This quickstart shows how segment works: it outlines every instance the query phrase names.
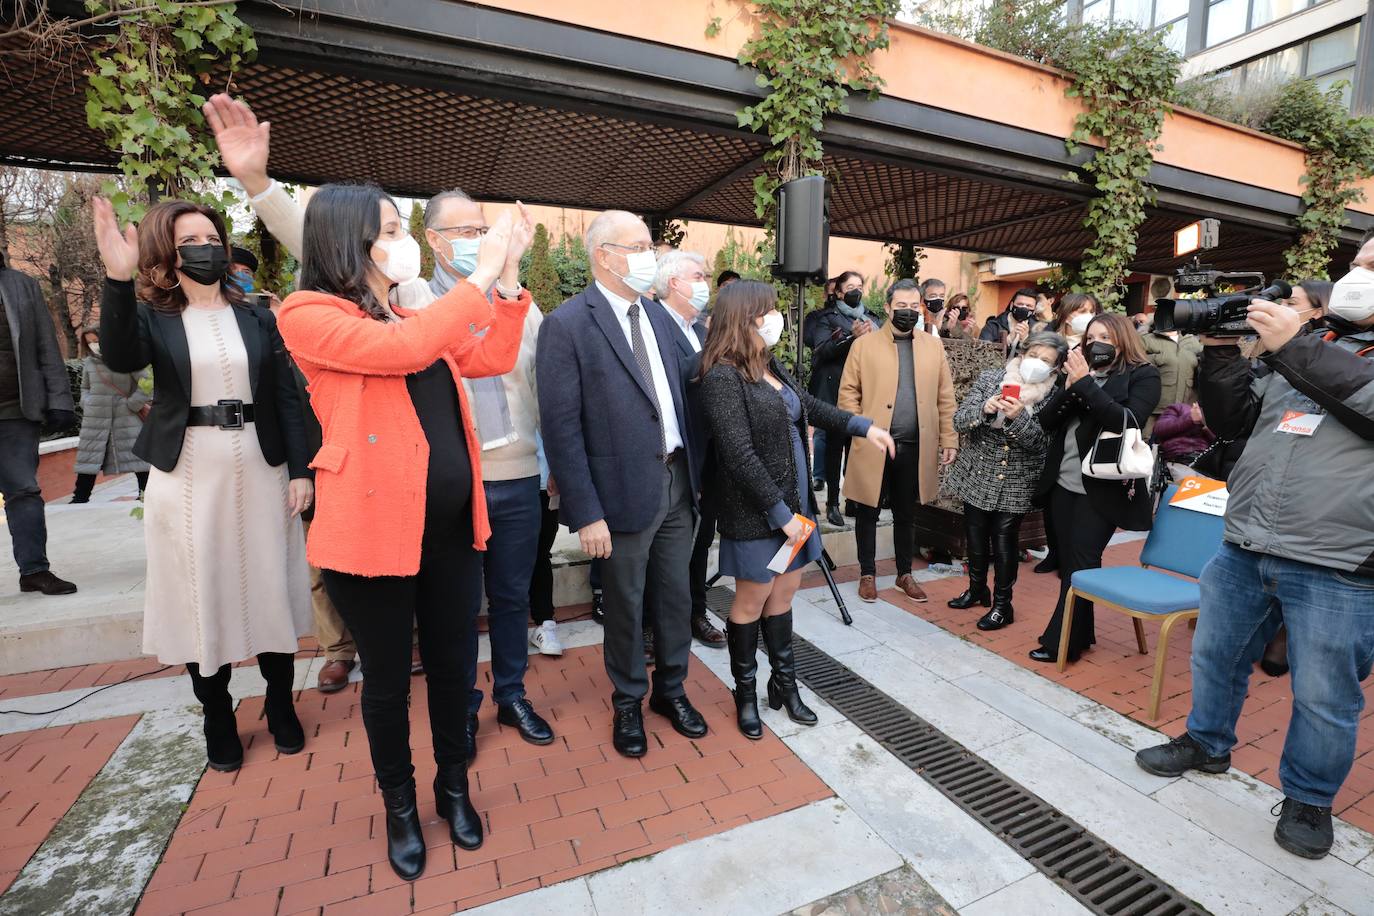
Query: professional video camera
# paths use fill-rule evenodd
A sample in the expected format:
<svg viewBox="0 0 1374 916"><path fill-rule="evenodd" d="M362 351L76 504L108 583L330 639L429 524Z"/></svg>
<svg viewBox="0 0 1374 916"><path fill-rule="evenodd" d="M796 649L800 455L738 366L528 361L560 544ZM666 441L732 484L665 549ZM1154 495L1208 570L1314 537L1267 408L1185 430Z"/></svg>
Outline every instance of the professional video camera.
<svg viewBox="0 0 1374 916"><path fill-rule="evenodd" d="M1204 334L1216 337L1233 337L1252 336L1257 333L1248 322L1247 311L1249 303L1256 298L1277 301L1292 296L1292 287L1281 280L1264 288L1265 279L1262 273L1248 271L1224 272L1202 264L1195 257L1192 262L1176 270L1173 282L1176 293L1203 293L1199 298L1156 299L1153 328L1158 331L1176 331L1187 334Z"/></svg>

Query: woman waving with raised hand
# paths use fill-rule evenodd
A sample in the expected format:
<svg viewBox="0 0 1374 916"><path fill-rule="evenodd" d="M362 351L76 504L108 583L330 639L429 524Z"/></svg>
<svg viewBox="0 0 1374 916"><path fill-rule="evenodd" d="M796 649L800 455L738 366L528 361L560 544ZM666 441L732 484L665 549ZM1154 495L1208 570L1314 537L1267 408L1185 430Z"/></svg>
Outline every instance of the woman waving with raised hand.
<svg viewBox="0 0 1374 916"><path fill-rule="evenodd" d="M482 559L489 531L480 470L480 449L461 379L509 373L516 361L530 296L518 283L519 262L534 232L527 212L501 214L484 237L473 274L424 309L413 312L388 304L391 287L411 282L420 271L420 251L390 197L372 185L328 185L316 192L305 213L299 291L287 297L280 314L282 333L310 384L311 401L323 429L323 444L312 463L320 496L309 536L309 560L321 570L327 591L355 639L363 673L361 712L385 809L389 860L397 874L410 881L419 876L426 863L408 735L412 624L417 626L428 692L428 708L437 772L434 784L435 801L455 843L471 850L483 842L482 824L468 793L465 656L482 593ZM494 282L497 294L490 304L486 295Z"/></svg>
<svg viewBox="0 0 1374 916"><path fill-rule="evenodd" d="M310 592L299 513L311 504L313 492L299 398L284 346L271 311L248 305L239 287L228 279L229 239L219 212L199 204L169 199L150 208L140 227L119 231L111 204L99 197L92 202L96 239L107 274L101 305L100 344L106 367L114 373L136 373L151 365L154 371L154 405L134 444L134 453L152 465L145 495L144 513L147 565L143 650L170 664L185 664L202 707L209 765L219 771L237 770L244 759L229 685L232 663L256 656L266 683L266 723L279 753L300 752L306 737L293 708L294 656L300 636L311 631Z"/></svg>

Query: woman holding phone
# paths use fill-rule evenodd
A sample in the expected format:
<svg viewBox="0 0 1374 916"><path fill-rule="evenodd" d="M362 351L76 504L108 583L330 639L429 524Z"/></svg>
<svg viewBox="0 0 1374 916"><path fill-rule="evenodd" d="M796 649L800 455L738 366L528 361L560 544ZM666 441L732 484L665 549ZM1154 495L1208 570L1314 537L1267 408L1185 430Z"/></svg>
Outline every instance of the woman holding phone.
<svg viewBox="0 0 1374 916"><path fill-rule="evenodd" d="M773 672L767 686L770 708L786 708L792 721L814 726L817 716L802 702L797 688L793 655L791 602L805 567L820 557L821 547L807 482L811 479L805 436L809 423L834 435L837 442L846 437L862 437L893 454L893 438L869 420L838 409L801 389L770 352L781 338L785 322L771 284L740 279L721 289L712 312L712 327L701 357L701 399L717 450L718 523L721 534L719 572L735 578L735 596L726 626L739 728L747 738L762 738L756 691L756 649L761 630ZM809 527L799 516L810 519L810 534L781 575L767 568L780 547L796 544Z"/></svg>
<svg viewBox="0 0 1374 916"><path fill-rule="evenodd" d="M954 426L964 440L948 483L951 493L963 500L968 554L969 585L963 594L948 602L950 608L964 609L979 605L990 608L976 624L980 630L997 630L1014 622L1012 596L1019 565L1019 529L1024 515L1032 509L1032 498L1043 471L1048 438L1036 418L1055 386L1055 377L1068 353L1067 343L1061 335L1043 331L1029 335L1023 356L1013 357L1003 370L991 369L979 375L954 417ZM990 557L995 583L990 592L987 583Z"/></svg>
<svg viewBox="0 0 1374 916"><path fill-rule="evenodd" d="M1047 505L1055 520L1053 535L1059 563L1060 594L1056 609L1030 658L1044 663L1057 661L1065 600L1075 571L1100 567L1105 548L1117 529L1144 531L1152 526L1152 500L1148 480L1102 480L1082 474L1083 461L1103 431L1119 433L1126 426L1141 428L1160 400L1161 386L1158 370L1148 362L1138 333L1125 315L1105 313L1094 316L1085 328L1082 347L1070 350L1065 363L1065 386L1055 389L1037 415L1048 439L1048 453L1036 495L1037 505ZM1096 641L1091 603L1078 598L1067 656L1073 661Z"/></svg>

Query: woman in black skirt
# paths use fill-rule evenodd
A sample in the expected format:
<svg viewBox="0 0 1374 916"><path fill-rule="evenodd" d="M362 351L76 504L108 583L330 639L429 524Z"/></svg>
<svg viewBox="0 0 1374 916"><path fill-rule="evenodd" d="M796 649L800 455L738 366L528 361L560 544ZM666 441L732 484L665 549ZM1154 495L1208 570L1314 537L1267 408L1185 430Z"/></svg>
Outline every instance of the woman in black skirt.
<svg viewBox="0 0 1374 916"><path fill-rule="evenodd" d="M748 738L762 737L756 691L756 649L761 629L773 672L768 683L769 704L774 710L786 706L790 718L802 724L815 725L816 715L804 705L797 690L793 655L791 602L805 567L821 556L820 533L814 529L783 574L776 574L767 567L783 544L795 544L806 528L796 515L816 519L809 490L810 462L804 442L808 423L841 437L862 436L893 454L894 444L888 432L857 416L820 401L800 388L771 353L785 326L772 285L740 279L721 289L712 312L711 330L702 354L701 397L717 453L718 522L721 535L719 572L735 578L735 598L730 611L727 632L739 728Z"/></svg>

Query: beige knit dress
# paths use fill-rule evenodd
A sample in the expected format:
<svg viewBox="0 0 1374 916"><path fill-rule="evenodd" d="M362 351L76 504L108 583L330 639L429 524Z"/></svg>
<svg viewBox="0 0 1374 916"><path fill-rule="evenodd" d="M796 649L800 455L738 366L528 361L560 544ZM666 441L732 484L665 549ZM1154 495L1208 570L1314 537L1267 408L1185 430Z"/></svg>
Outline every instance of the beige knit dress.
<svg viewBox="0 0 1374 916"><path fill-rule="evenodd" d="M201 426L187 427L179 461L171 473L152 468L145 496L147 571L144 625L144 651L169 664L197 662L207 676L223 664L244 660L263 652L295 653L298 637L311 631L310 587L301 521L290 515L287 503L288 475L285 466L272 467L264 459L253 422L240 431ZM185 308L182 317L190 353L192 405L213 405L221 399L252 400L247 356L232 307L216 309Z"/></svg>

